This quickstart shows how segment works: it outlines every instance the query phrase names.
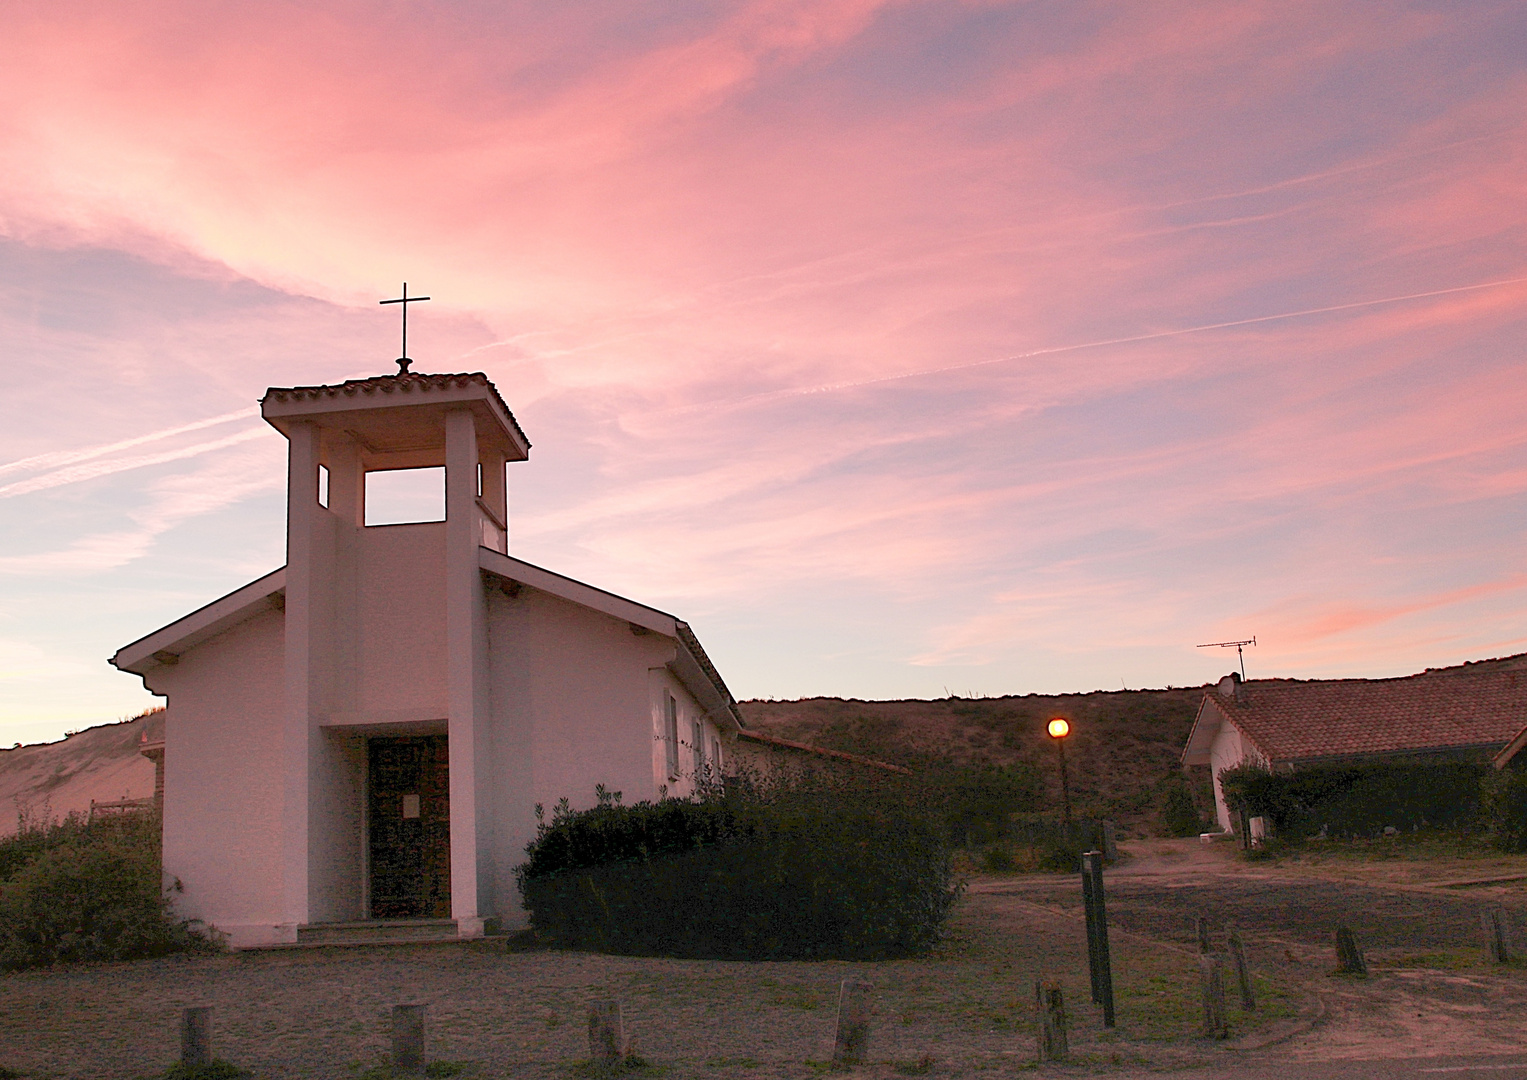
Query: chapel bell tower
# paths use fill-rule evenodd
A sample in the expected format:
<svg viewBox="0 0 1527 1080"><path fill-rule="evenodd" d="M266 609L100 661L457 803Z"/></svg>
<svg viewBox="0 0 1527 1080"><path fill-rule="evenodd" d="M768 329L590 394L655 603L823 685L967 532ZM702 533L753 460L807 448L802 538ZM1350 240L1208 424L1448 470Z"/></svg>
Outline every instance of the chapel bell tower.
<svg viewBox="0 0 1527 1080"><path fill-rule="evenodd" d="M374 737L447 734L449 749L450 908L467 936L494 903L478 864L477 830L489 826L479 737L488 717L487 629L479 548L509 552L505 465L528 458L530 444L494 386L483 373L434 375L411 373L400 361L400 373L331 385L268 389L261 415L289 440L284 651L285 696L282 846L286 917L296 924L365 916L353 909L351 878L364 879L365 868L328 838L351 832L357 766L349 747ZM366 477L369 472L444 466L445 521L366 527Z"/></svg>

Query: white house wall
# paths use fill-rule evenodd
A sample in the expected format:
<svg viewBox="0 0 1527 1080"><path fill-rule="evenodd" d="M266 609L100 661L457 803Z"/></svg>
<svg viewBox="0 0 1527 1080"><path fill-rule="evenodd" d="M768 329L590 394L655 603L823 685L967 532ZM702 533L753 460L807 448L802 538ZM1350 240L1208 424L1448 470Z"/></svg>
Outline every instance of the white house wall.
<svg viewBox="0 0 1527 1080"><path fill-rule="evenodd" d="M649 668L665 665L673 656L673 640L654 634L634 635L629 623L527 587L512 599L493 586L488 589L488 626L492 707L491 742L494 826L491 837L478 839L492 846L493 903L503 916L520 909L513 873L535 833L534 806L541 803L547 815L563 796L577 810L595 805L597 784L621 793L627 803L654 797L650 727L645 720L650 711Z"/></svg>
<svg viewBox="0 0 1527 1080"><path fill-rule="evenodd" d="M283 651L283 615L272 609L189 651L176 666L156 669L151 680L155 692L171 696L165 724L164 867L166 874L183 882L184 892L175 898L183 916L211 921L240 945L279 940L283 906L281 867L282 786L280 782Z"/></svg>
<svg viewBox="0 0 1527 1080"><path fill-rule="evenodd" d="M1247 748L1239 730L1231 723L1225 722L1220 724L1219 729L1211 745L1209 755L1216 815L1216 819L1222 831L1232 831L1231 817L1220 782L1220 771L1242 765L1247 759Z"/></svg>
<svg viewBox="0 0 1527 1080"><path fill-rule="evenodd" d="M652 789L644 798L666 796L686 799L696 793L700 770L708 762L719 767L721 762L711 762L711 745L721 741L718 729L681 681L666 667L651 669L650 713L652 720ZM677 749L678 777L671 777L668 768L667 700L670 696L675 700L677 715ZM693 723L701 722L705 749L703 756L697 752L693 742Z"/></svg>

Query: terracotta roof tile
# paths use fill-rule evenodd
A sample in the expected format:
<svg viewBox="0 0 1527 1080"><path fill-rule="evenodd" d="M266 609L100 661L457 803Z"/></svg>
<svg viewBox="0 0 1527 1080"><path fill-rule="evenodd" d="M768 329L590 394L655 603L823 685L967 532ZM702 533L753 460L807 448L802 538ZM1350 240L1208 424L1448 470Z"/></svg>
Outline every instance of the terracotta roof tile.
<svg viewBox="0 0 1527 1080"><path fill-rule="evenodd" d="M529 447L528 439L494 385L483 372L443 374L429 374L410 372L406 374L385 375L347 381L336 385L321 385L284 388L272 387L267 390L266 397L279 402L362 396L373 397L379 394L420 393L478 385L487 386L496 402L503 410L518 437Z"/></svg>
<svg viewBox="0 0 1527 1080"><path fill-rule="evenodd" d="M1274 765L1292 761L1361 755L1472 748L1500 749L1527 725L1527 671L1507 670L1468 671L1453 669L1388 680L1338 680L1301 683L1268 681L1243 683L1238 700L1232 701L1211 689L1205 699L1239 727Z"/></svg>

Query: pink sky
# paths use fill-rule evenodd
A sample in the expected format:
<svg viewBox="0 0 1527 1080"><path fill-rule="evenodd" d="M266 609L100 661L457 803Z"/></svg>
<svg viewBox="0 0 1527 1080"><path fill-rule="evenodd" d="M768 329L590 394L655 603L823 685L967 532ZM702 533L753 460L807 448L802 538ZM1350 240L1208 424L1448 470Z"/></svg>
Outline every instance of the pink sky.
<svg viewBox="0 0 1527 1080"><path fill-rule="evenodd" d="M0 53L0 322L8 356L0 455L0 739L32 741L138 710L148 695L102 661L116 647L281 563L283 442L249 410L266 388L391 371L398 283L435 297L412 317L409 349L424 371L486 370L536 443L511 476L514 553L688 618L739 696L928 696L1194 684L1222 675L1234 657L1195 644L1257 635L1251 675L1385 675L1527 649L1527 396L1522 389L1527 300L1527 13L1520 4L1175 3L575 2L560 4L54 4L8 13Z"/></svg>

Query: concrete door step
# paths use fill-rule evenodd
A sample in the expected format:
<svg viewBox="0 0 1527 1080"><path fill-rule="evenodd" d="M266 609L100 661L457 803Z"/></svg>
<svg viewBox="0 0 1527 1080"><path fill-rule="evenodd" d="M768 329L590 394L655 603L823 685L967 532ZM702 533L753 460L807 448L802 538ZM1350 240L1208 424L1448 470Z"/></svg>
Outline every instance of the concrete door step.
<svg viewBox="0 0 1527 1080"><path fill-rule="evenodd" d="M311 924L298 927L296 943L283 943L256 947L263 949L403 945L462 941L456 919L389 919Z"/></svg>

